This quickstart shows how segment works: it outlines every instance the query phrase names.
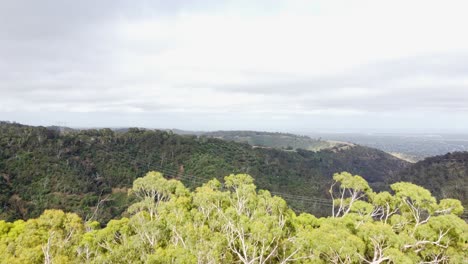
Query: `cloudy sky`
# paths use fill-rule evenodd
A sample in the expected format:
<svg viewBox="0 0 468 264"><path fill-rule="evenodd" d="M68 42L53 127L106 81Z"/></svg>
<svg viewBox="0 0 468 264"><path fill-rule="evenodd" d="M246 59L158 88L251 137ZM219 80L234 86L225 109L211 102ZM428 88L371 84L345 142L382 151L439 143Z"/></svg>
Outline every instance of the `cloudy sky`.
<svg viewBox="0 0 468 264"><path fill-rule="evenodd" d="M193 1L41 0L0 0L0 119L35 125L65 124L74 127L107 127L138 126L156 128L175 128L195 130L242 129L301 132L325 131L344 132L468 132L468 37L466 33L468 2L464 0L402 0L380 1L376 0L242 1Z"/></svg>

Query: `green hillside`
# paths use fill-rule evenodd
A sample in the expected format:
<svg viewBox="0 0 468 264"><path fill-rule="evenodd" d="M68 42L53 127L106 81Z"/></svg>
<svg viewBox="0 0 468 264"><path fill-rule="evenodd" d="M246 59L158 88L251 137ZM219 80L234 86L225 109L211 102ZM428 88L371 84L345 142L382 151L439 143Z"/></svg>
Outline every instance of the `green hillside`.
<svg viewBox="0 0 468 264"><path fill-rule="evenodd" d="M135 129L130 129L126 132L115 132L109 129L76 131L27 126L2 122L0 126L0 219L12 219L36 217L46 209L52 208L75 212L84 217L94 217L104 221L121 214L128 205L127 189L136 178L151 170L158 170L170 175L179 177L189 188L200 185L202 181L216 177L220 179L224 176L233 173L247 173L253 176L259 188L295 196L285 197L293 208L326 215L331 210L327 204L311 204L297 199L297 196L325 198L329 200L328 191L333 173L343 171L361 175L368 180L373 188L382 189L387 178L394 178L396 173L410 164L378 150L357 146L349 148L336 148L315 152L299 149L294 152L263 148L254 148L250 145L206 137L176 135L170 132Z"/></svg>
<svg viewBox="0 0 468 264"><path fill-rule="evenodd" d="M442 199L449 197L461 200L466 207L468 204L468 152L455 152L444 155L427 158L410 166L401 172L395 180L409 181L422 186L431 190L435 197Z"/></svg>
<svg viewBox="0 0 468 264"><path fill-rule="evenodd" d="M330 148L352 146L352 144L344 143L340 142L323 140L319 138L314 139L307 136L303 136L287 133L274 133L268 132L246 131L218 131L212 132L203 133L202 136L211 137L243 143L247 143L253 146L282 149L287 150L303 149L313 151L317 151Z"/></svg>

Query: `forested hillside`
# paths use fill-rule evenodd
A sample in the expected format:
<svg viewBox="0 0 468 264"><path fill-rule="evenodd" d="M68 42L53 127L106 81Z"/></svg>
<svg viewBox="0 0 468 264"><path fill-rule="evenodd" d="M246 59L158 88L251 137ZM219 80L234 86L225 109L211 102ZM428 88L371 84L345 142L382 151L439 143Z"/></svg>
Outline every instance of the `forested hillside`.
<svg viewBox="0 0 468 264"><path fill-rule="evenodd" d="M380 190L388 178L394 178L396 173L409 164L379 150L357 146L346 149L333 149L315 152L298 149L295 153L273 149L253 148L249 145L212 138L176 135L170 132L133 129L120 133L108 129L75 131L26 126L3 122L0 126L0 219L25 219L38 216L46 209L53 208L76 212L81 216L105 221L122 213L128 205L127 191L134 179L151 170L163 171L168 175L179 177L189 188L200 185L202 181L216 177L220 179L225 175L233 173L250 173L260 188L297 196L329 198L328 191L333 173L343 171L361 175L373 186ZM304 203L285 195L292 207L320 214L329 213L331 209L329 205Z"/></svg>
<svg viewBox="0 0 468 264"><path fill-rule="evenodd" d="M333 216L325 218L319 218L305 213L298 215L291 210L283 199L263 190L257 191L252 178L247 174L230 175L219 181L214 178L192 192L179 181L165 179L161 173L149 172L145 177L136 179L128 192L133 201L127 212L127 216L104 223L82 219L74 213L65 213L59 210L47 210L37 218L12 222L0 221L0 263L183 263L234 263L253 264L282 263L396 263L401 264L424 263L465 263L467 259L468 225L458 217L463 210L460 201L452 199L436 200L427 190L414 184L402 182L390 185L394 195L387 192L374 192L362 177L346 173L334 174L331 193L335 195Z"/></svg>
<svg viewBox="0 0 468 264"><path fill-rule="evenodd" d="M302 149L313 151L317 151L326 149L350 146L351 144L330 141L319 139L321 138L314 139L307 136L301 136L293 134L285 133L257 132L259 131L216 131L214 132L210 132L202 133L203 136L218 138L226 140L249 144L253 146L256 146L273 148L289 150Z"/></svg>
<svg viewBox="0 0 468 264"><path fill-rule="evenodd" d="M468 152L455 152L444 155L427 158L424 160L418 162L402 171L394 181L409 181L422 186L431 190L436 197L441 198L455 198L461 200L466 207L468 204Z"/></svg>

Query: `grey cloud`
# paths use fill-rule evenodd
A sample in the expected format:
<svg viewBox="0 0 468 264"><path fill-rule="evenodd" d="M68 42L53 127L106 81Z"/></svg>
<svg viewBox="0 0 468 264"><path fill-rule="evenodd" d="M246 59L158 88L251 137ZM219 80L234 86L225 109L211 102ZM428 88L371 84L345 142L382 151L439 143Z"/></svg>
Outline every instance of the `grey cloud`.
<svg viewBox="0 0 468 264"><path fill-rule="evenodd" d="M139 0L135 1L115 0L62 0L43 0L39 1L29 0L17 0L13 1L0 1L0 69L10 69L18 71L31 72L43 70L96 68L104 62L110 63L111 58L121 50L113 36L115 23L121 21L175 15L185 10L197 10L215 3L217 1L203 1L197 2L186 0L167 1L163 0Z"/></svg>
<svg viewBox="0 0 468 264"><path fill-rule="evenodd" d="M468 54L429 54L429 55L410 57L378 62L358 67L342 73L326 76L316 76L308 77L277 73L256 73L246 72L247 76L257 76L264 80L263 82L248 84L230 84L212 87L216 89L238 92L243 92L265 94L288 94L295 93L300 94L331 89L350 88L373 88L378 89L393 88L392 83L412 77L422 77L427 76L441 78L468 77ZM208 84L201 84L198 86L211 86Z"/></svg>
<svg viewBox="0 0 468 264"><path fill-rule="evenodd" d="M330 99L323 98L311 96L303 97L298 100L304 104L310 103L321 108L326 107L350 107L355 109L377 111L383 111L401 109L411 109L424 107L429 108L444 108L448 110L468 109L468 91L467 87L458 85L447 85L439 86L427 85L419 88L402 86L397 88L383 88L387 92L380 94L363 95L350 98L342 97L337 97Z"/></svg>
<svg viewBox="0 0 468 264"><path fill-rule="evenodd" d="M203 10L209 6L215 8L219 1L158 1L90 0L51 0L35 1L18 0L0 2L0 85L0 115L2 104L9 105L8 109L22 110L22 104L32 109L61 111L65 112L84 107L97 112L119 111L123 113L128 109L144 111L147 125L151 115L165 114L193 122L191 115L203 120L200 113L205 112L216 116L213 120L218 121L224 117L220 113L227 113L234 124L239 124L254 112L260 113L259 121L267 119L274 114L308 115L311 111L352 110L370 113L415 111L468 112L468 74L468 53L451 53L429 54L376 62L331 75L322 76L314 75L309 76L257 71L238 71L247 81L243 83L226 83L221 85L199 82L183 83L183 80L165 80L169 83L159 83L160 77L158 72L138 71L134 73L121 72L118 68L120 63L125 63L121 53L128 51L125 43L121 43L115 39L113 24L121 20L127 20L175 15L186 10ZM174 105L163 98L179 88L192 89L195 94L200 89L209 89L230 94L240 94L260 98L259 103L250 105L234 102L222 108L208 104L202 107L188 104ZM171 43L163 43L159 48L150 43L136 43L131 42L131 52L136 52L139 56L159 52ZM140 87L151 87L145 89L160 89L160 98L155 98L159 93L138 94ZM430 77L435 83L423 84L417 83L414 79ZM355 96L348 93L354 89L361 89L363 93ZM118 114L97 116L109 116L118 121ZM180 110L181 114L170 114L166 112ZM190 101L190 93L183 100ZM306 116L299 120L304 124ZM166 122L170 118L160 118ZM212 69L215 75L217 69Z"/></svg>
<svg viewBox="0 0 468 264"><path fill-rule="evenodd" d="M43 0L39 1L29 0L17 0L13 1L1 1L0 18L2 32L7 33L2 37L8 39L14 38L29 39L37 39L50 38L70 34L74 34L76 30L85 27L92 27L101 22L111 19L115 19L141 17L155 15L164 15L176 13L184 8L193 6L192 1L184 1L178 0L174 1L154 0L156 1L142 0L133 1L117 0L82 0L78 1L72 0L65 0L61 1L53 0Z"/></svg>
<svg viewBox="0 0 468 264"><path fill-rule="evenodd" d="M269 78L267 74L250 73L254 76L260 76L260 81L246 84L232 84L216 86L210 86L215 90L221 90L238 93L282 96L287 103L297 103L301 109L315 110L320 109L353 109L363 111L385 111L419 109L429 109L467 111L468 99L468 54L429 54L431 55L418 56L378 62L362 66L343 73L330 76L314 77L309 78L287 75L271 74ZM352 90L363 90L362 94L352 96ZM429 83L418 83L418 80L423 80L430 77Z"/></svg>

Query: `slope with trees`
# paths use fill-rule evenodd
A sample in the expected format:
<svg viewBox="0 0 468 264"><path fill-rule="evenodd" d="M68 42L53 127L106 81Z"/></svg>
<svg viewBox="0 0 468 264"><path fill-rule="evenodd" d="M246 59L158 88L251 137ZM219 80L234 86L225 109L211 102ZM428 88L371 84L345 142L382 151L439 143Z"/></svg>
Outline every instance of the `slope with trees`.
<svg viewBox="0 0 468 264"><path fill-rule="evenodd" d="M333 141L323 140L320 138L314 139L307 136L303 136L287 133L257 132L259 131L216 131L214 132L207 132L200 134L203 136L216 138L243 143L247 143L253 146L290 150L303 149L313 151L317 151L334 148L344 148L354 145L349 143Z"/></svg>
<svg viewBox="0 0 468 264"><path fill-rule="evenodd" d="M259 187L275 192L290 194L325 198L329 197L327 191L333 172L346 170L363 176L375 187L382 186L386 178L393 177L397 171L406 167L408 163L378 150L357 146L347 149L338 148L315 152L299 149L293 152L272 149L254 148L250 145L211 138L185 135L177 135L167 131L133 129L120 133L109 129L72 131L42 128L2 122L0 128L0 219L25 219L39 216L45 208L53 208L76 212L81 216L105 221L124 212L130 202L126 195L127 190L138 176L150 170L161 170L170 175L176 177L195 175L201 179L185 177L181 180L190 188L199 187L202 181L232 173L248 173L254 177ZM295 208L300 207L319 214L330 209L319 204L315 207L298 202L285 196Z"/></svg>
<svg viewBox="0 0 468 264"><path fill-rule="evenodd" d="M437 198L447 198L447 197L459 199L463 202L464 206L468 206L468 152L456 152L452 153L448 153L444 155L427 158L412 165L401 171L393 181L409 181L422 186L431 190Z"/></svg>

